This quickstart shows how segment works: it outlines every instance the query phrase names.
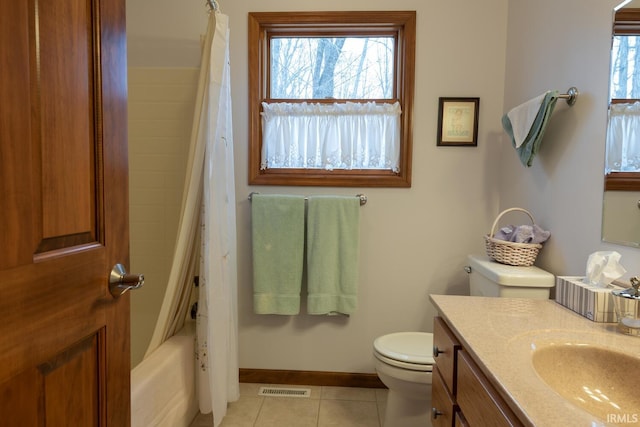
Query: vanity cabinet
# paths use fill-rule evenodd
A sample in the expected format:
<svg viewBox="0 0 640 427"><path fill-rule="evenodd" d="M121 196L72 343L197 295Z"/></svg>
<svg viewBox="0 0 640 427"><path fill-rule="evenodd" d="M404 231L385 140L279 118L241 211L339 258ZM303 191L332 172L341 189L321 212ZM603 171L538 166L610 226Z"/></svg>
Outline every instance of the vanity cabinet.
<svg viewBox="0 0 640 427"><path fill-rule="evenodd" d="M457 358L461 345L442 318L436 317L434 320L433 353L436 364L433 368L432 377L432 427L453 427L459 408L455 402L455 398L457 386L456 375L457 377Z"/></svg>
<svg viewBox="0 0 640 427"><path fill-rule="evenodd" d="M432 407L431 411L432 423L432 427L452 427L455 417L456 406L451 395L447 389L438 368L434 366L432 374Z"/></svg>
<svg viewBox="0 0 640 427"><path fill-rule="evenodd" d="M432 377L432 423L434 427L455 427L459 426L480 427L514 427L523 425L496 390L489 380L480 369L474 360L442 318L434 317L434 358L436 363Z"/></svg>

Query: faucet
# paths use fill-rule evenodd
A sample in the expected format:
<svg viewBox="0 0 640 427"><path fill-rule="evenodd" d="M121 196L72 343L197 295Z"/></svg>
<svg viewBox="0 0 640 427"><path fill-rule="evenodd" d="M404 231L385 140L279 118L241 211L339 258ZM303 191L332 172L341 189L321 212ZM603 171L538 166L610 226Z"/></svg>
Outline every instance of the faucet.
<svg viewBox="0 0 640 427"><path fill-rule="evenodd" d="M640 297L640 279L638 276L634 276L630 278L630 283L631 281L632 288L631 288L627 290L629 293L634 292L632 296Z"/></svg>

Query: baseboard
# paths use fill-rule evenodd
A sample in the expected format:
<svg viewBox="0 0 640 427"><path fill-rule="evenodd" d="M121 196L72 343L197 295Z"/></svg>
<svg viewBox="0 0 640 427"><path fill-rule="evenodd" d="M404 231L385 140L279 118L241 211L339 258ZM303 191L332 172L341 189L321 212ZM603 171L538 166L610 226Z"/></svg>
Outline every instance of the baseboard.
<svg viewBox="0 0 640 427"><path fill-rule="evenodd" d="M241 368L239 371L239 379L241 383L287 384L295 385L336 386L347 387L380 388L385 388L385 386L380 380L376 374L314 371L277 370L261 369L251 369Z"/></svg>

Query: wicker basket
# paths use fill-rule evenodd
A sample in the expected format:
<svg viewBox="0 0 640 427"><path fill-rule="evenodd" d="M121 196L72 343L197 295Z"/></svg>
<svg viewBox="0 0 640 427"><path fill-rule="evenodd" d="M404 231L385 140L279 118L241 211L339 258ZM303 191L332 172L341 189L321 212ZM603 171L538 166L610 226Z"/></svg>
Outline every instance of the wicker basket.
<svg viewBox="0 0 640 427"><path fill-rule="evenodd" d="M506 241L494 238L495 230L501 217L507 213L514 211L520 211L526 213L535 226L535 222L532 216L527 210L519 208L511 208L505 210L498 215L494 222L489 235L485 235L485 243L487 255L492 259L500 263L516 266L529 266L533 265L542 246L541 244L519 243Z"/></svg>

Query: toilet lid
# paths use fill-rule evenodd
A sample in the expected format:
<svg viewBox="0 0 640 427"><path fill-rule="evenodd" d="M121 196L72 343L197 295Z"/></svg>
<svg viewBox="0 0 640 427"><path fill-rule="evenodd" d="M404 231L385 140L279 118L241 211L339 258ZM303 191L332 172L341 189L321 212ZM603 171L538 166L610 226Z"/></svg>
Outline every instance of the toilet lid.
<svg viewBox="0 0 640 427"><path fill-rule="evenodd" d="M435 364L433 357L433 334L421 332L399 332L381 336L374 340L374 350L384 357L402 362L423 365L431 365Z"/></svg>

